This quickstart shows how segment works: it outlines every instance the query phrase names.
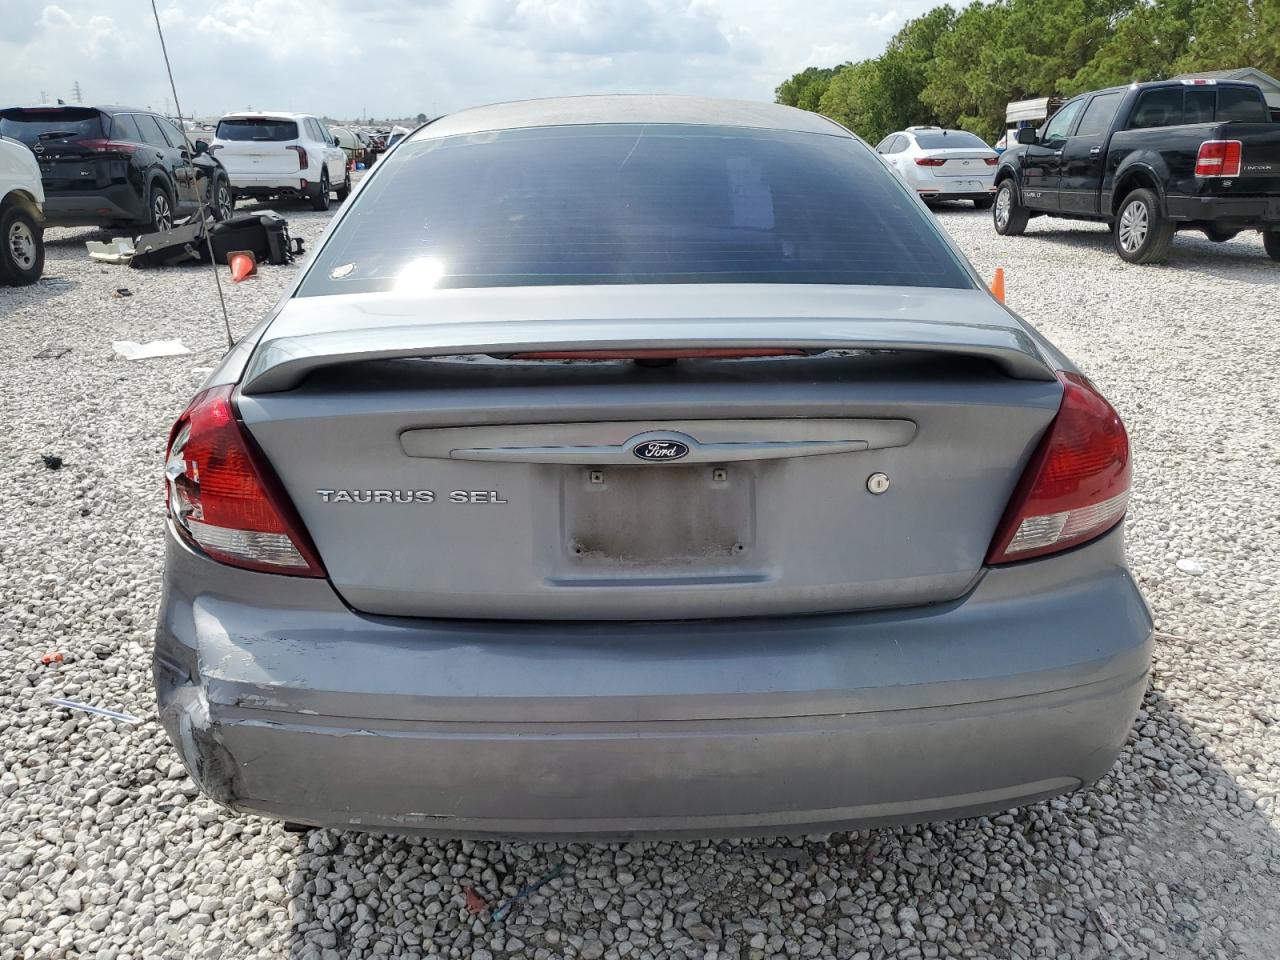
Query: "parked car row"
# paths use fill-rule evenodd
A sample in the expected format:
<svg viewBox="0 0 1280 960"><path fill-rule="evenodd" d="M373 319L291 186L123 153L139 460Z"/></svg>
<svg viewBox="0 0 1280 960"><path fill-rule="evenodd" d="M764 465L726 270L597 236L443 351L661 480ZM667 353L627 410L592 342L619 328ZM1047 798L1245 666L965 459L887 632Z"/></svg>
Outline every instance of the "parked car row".
<svg viewBox="0 0 1280 960"><path fill-rule="evenodd" d="M366 152L365 162L372 162L372 148L350 131L345 150L341 138L312 114L241 112L222 117L209 140L152 111L132 107L60 105L0 108L0 282L29 284L39 278L43 263L43 229L47 226L94 226L137 233L162 231L204 207L218 222L230 218L239 199L304 199L316 210L328 210L333 196L342 202L351 191L351 171L358 153Z"/></svg>

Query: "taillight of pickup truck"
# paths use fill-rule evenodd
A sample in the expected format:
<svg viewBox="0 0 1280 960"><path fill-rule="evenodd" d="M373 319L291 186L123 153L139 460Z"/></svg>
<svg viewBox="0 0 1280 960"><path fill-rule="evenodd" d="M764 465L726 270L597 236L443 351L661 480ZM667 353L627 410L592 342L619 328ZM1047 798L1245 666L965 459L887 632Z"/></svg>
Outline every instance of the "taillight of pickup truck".
<svg viewBox="0 0 1280 960"><path fill-rule="evenodd" d="M1196 178L1219 177L1232 177L1239 176L1241 171L1243 144L1238 140L1209 140L1200 144L1195 167Z"/></svg>

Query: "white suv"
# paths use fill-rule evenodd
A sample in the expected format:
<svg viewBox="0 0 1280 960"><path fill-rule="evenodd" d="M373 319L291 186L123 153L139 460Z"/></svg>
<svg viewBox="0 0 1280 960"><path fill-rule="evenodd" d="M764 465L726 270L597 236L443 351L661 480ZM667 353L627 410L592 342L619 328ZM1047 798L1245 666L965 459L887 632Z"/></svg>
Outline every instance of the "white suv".
<svg viewBox="0 0 1280 960"><path fill-rule="evenodd" d="M337 144L336 139L315 116L302 114L275 112L239 112L226 115L218 123L209 151L214 153L226 171L237 198L306 197L316 211L329 209L331 191L335 192L339 200L344 200L352 189L346 154Z"/></svg>
<svg viewBox="0 0 1280 960"><path fill-rule="evenodd" d="M19 285L33 284L41 276L44 260L43 232L42 227L44 194L39 166L31 150L21 142L0 136L0 283Z"/></svg>

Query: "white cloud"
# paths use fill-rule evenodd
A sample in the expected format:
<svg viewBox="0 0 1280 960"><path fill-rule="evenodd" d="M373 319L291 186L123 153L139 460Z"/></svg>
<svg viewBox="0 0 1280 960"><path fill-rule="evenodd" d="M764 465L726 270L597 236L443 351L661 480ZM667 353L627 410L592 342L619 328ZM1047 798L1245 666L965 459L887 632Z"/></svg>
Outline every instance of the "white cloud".
<svg viewBox="0 0 1280 960"><path fill-rule="evenodd" d="M871 0L810 0L804 4L759 0L367 0L223 0L213 5L160 0L162 22L184 110L203 115L251 106L304 110L336 116L435 114L479 103L539 96L620 91L674 92L771 100L774 87L796 70L875 55L902 22L934 5L926 0L896 0L891 7ZM0 39L0 92L13 103L33 103L43 90L66 99L78 80L87 101L161 107L171 98L148 3L104 5L96 0L0 0L6 9Z"/></svg>

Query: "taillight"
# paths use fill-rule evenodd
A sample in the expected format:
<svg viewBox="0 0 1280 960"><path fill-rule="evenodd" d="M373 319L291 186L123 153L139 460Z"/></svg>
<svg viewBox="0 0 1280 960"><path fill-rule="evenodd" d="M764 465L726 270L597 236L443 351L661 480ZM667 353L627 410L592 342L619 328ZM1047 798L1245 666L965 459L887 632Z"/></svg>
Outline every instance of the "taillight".
<svg viewBox="0 0 1280 960"><path fill-rule="evenodd" d="M985 164L989 166L996 166L999 161L999 157L985 157L984 160Z"/></svg>
<svg viewBox="0 0 1280 960"><path fill-rule="evenodd" d="M113 153L132 154L138 149L138 145L133 143L103 139L87 139L79 142L82 147L97 153Z"/></svg>
<svg viewBox="0 0 1280 960"><path fill-rule="evenodd" d="M304 147L297 145L292 145L287 147L288 150L297 152L299 160L299 170L305 170L308 166L308 156Z"/></svg>
<svg viewBox="0 0 1280 960"><path fill-rule="evenodd" d="M917 157L914 161L916 165L926 167L940 167L946 162L944 159L927 157Z"/></svg>
<svg viewBox="0 0 1280 960"><path fill-rule="evenodd" d="M1195 177L1234 177L1240 175L1242 155L1242 142L1237 140L1214 140L1203 142L1199 148L1195 168Z"/></svg>
<svg viewBox="0 0 1280 960"><path fill-rule="evenodd" d="M220 562L252 570L312 577L325 577L324 569L298 516L261 453L237 419L232 400L232 385L208 388L195 397L171 430L165 467L167 511L182 535Z"/></svg>
<svg viewBox="0 0 1280 960"><path fill-rule="evenodd" d="M1131 476L1130 452L1126 430L1117 413L1087 378L1075 373L1058 373L1065 389L1060 408L1029 462L998 527L987 556L987 563L1005 563L1053 553L1084 542L1109 530L1122 519L1127 506Z"/></svg>
<svg viewBox="0 0 1280 960"><path fill-rule="evenodd" d="M640 360L693 359L738 359L805 355L806 351L792 348L673 348L663 349L537 351L511 354L509 358L520 360Z"/></svg>

